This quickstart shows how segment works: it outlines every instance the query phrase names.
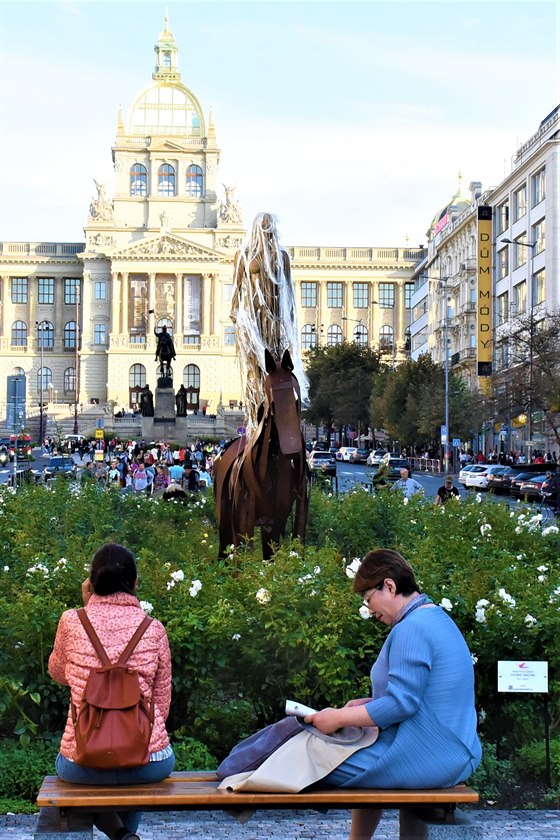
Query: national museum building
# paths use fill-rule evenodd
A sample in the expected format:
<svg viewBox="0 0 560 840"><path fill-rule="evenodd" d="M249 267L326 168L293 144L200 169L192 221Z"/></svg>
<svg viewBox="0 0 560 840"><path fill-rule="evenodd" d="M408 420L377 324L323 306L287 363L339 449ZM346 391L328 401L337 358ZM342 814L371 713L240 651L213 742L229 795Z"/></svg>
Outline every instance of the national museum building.
<svg viewBox="0 0 560 840"><path fill-rule="evenodd" d="M79 405L114 401L116 408L135 406L146 383L154 389L156 377L154 330L166 325L174 340L177 357L173 365L175 390L183 383L189 394L189 409L207 408L213 414L221 401L226 409L242 400L230 307L233 289L233 261L247 234L241 209L230 188L221 201L217 193L219 152L212 113L207 120L195 95L182 83L178 65L178 49L166 23L155 47L156 65L151 82L138 94L126 119L120 112L112 154L115 172L113 198L97 181L84 232L86 242L3 242L0 247L0 331L1 421L5 418L14 378L22 385L28 415L36 410L40 400ZM284 246L290 256L296 293L302 354L318 342L331 345L353 340L381 351L395 363L405 358L415 266L424 255L422 248Z"/></svg>

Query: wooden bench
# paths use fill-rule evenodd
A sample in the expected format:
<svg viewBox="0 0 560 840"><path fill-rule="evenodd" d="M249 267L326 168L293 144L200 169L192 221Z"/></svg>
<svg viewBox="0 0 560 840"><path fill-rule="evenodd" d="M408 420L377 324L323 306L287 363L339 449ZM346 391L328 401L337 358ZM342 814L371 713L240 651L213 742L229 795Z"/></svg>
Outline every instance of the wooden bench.
<svg viewBox="0 0 560 840"><path fill-rule="evenodd" d="M218 789L219 783L214 772L176 772L162 782L129 786L90 786L65 783L56 776L45 776L37 798L40 811L34 837L38 840L53 840L65 837L74 840L92 840L92 812L109 811L226 811L231 813L264 809L298 810L305 809L349 809L365 807L380 807L400 810L400 840L428 840L441 837L447 840L477 840L483 835L467 816L456 812L457 804L476 804L480 798L476 792L462 784L448 789L420 790L316 789L300 793L237 793ZM236 824L232 823L232 838L236 832Z"/></svg>

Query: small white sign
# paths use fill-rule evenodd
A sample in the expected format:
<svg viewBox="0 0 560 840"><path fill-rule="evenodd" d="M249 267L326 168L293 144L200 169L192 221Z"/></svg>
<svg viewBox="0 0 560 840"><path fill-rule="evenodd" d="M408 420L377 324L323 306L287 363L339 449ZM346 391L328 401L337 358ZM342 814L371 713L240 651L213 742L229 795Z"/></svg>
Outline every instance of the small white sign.
<svg viewBox="0 0 560 840"><path fill-rule="evenodd" d="M548 693L548 661L498 661L498 692L525 693Z"/></svg>

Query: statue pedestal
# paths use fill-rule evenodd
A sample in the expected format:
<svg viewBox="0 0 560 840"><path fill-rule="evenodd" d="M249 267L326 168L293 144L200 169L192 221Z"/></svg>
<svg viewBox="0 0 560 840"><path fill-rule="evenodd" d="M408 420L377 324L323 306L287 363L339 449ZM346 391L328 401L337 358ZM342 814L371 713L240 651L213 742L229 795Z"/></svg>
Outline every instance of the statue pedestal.
<svg viewBox="0 0 560 840"><path fill-rule="evenodd" d="M167 377L158 378L158 385L155 392L154 421L175 423L175 397L172 380ZM160 383L164 383L163 387Z"/></svg>

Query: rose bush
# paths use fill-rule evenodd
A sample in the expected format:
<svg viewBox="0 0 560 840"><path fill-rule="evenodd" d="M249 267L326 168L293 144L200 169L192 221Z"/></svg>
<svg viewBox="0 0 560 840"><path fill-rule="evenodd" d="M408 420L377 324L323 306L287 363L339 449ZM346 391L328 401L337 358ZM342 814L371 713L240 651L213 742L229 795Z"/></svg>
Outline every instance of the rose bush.
<svg viewBox="0 0 560 840"><path fill-rule="evenodd" d="M120 541L136 552L139 568L139 596L145 609L165 624L171 642L174 671L170 730L203 743L219 760L239 738L281 716L287 696L313 706L336 705L368 691L369 669L388 629L360 615L360 600L351 593L351 579L360 557L373 546L395 547L411 561L423 589L455 619L468 641L475 664L481 733L505 758L542 732L542 709L537 696L497 694L497 660L504 659L548 660L553 730L558 727L560 564L560 538L556 529L544 531L530 509L522 505L512 508L477 497L434 510L429 502L414 497L406 506L398 494L383 491L374 496L361 489L338 498L314 491L311 502L307 545L285 542L270 563L262 562L259 546L240 548L219 562L212 500L201 495L187 503L162 501L58 481L52 489L31 486L14 493L0 488L0 683L11 688L2 695L0 734L4 737L59 733L66 715L67 691L51 682L46 666L59 616L64 609L79 605L80 586L94 552L104 541Z"/></svg>

